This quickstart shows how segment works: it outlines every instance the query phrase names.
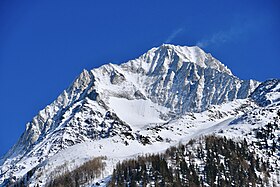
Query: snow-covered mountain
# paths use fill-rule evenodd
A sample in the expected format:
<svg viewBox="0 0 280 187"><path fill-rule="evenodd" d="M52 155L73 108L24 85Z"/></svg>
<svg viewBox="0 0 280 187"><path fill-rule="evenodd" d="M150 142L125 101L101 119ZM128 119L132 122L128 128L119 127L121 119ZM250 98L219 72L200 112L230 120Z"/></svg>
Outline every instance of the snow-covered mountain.
<svg viewBox="0 0 280 187"><path fill-rule="evenodd" d="M153 48L138 58L119 65L111 64L104 65L99 68L88 71L84 70L76 79L69 88L64 91L55 101L42 110L26 125L26 129L15 146L0 160L0 184L5 185L9 181L19 179L33 169L35 173L29 181L31 186L36 184L41 185L45 184L47 176L59 166L67 162L72 169L90 158L98 156L107 156L107 171L104 175L109 176L116 162L133 155L149 152L159 152L181 141L186 141L197 136L215 132L227 134L231 136L236 133L241 136L251 131L250 125L252 116L258 110L268 108L273 112L262 118L265 122L259 124L259 128L270 119L277 117L279 108L279 80L272 80L262 83L252 80L241 80L232 74L230 70L218 60L197 47L184 47L165 44L157 48ZM233 128L234 124L243 129L242 133Z"/></svg>

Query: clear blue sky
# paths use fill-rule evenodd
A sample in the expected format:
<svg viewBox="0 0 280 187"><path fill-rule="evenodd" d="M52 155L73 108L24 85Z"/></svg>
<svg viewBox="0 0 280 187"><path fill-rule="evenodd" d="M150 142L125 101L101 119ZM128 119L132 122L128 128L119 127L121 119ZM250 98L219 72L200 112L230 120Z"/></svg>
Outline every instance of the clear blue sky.
<svg viewBox="0 0 280 187"><path fill-rule="evenodd" d="M133 1L129 0L109 1L21 1L1 0L0 5L0 119L0 155L4 154L17 140L25 128L25 124L42 109L56 98L74 79L84 69L90 69L109 62L120 63L137 57L151 48L166 43L191 46L198 45L228 66L234 74L243 79L254 79L262 81L272 77L279 78L280 66L279 60L280 50L280 3L276 0L253 0L249 1L243 0L233 0L177 1L149 0Z"/></svg>

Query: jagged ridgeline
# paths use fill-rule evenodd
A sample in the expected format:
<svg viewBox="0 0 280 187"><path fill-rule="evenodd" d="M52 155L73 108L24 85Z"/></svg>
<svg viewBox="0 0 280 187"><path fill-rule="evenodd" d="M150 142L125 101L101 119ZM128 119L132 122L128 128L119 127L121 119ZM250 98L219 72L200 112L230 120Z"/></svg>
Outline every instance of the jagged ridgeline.
<svg viewBox="0 0 280 187"><path fill-rule="evenodd" d="M275 181L280 184L277 180L279 175L279 133L280 79L273 79L262 83L252 80L242 80L237 77L223 64L218 60L198 47L177 46L165 44L159 47L153 48L137 58L121 64L107 64L91 70L85 70L75 79L71 85L60 94L56 100L39 112L27 125L19 140L0 161L0 186L15 186L20 185L33 187L50 185L54 186L89 185L97 182L102 185L106 185L116 167L111 184L119 185L123 184L136 185L142 184L185 185L240 185L247 184L260 186L270 179L270 186ZM249 145L253 145L248 152L244 153L246 142L235 143L231 140L209 137L196 141L193 146L186 145L168 149L170 147L208 134L216 134L230 138L239 139L246 138ZM90 159L102 156L108 157L102 161L87 163ZM137 165L145 163L147 171L131 166L130 162ZM133 158L144 154L151 155L134 160L124 161L127 158ZM155 159L163 166L152 166ZM125 169L123 164L116 164L123 161L129 166ZM260 157L270 161L263 164ZM167 150L166 154L155 154ZM121 174L120 167L127 172ZM87 167L94 165L97 170ZM266 170L270 165L274 170ZM261 164L256 165L254 159ZM237 175L233 170L240 171ZM169 152L177 153L172 156ZM65 180L70 183L65 184Z"/></svg>
<svg viewBox="0 0 280 187"><path fill-rule="evenodd" d="M109 186L129 186L133 187L140 186L188 186L192 187L211 186L211 187L218 186L265 186L268 182L270 174L270 167L269 162L258 157L254 152L250 150L246 140L236 142L225 137L208 136L195 140L191 140L188 144L184 145L182 144L177 147L172 147L166 150L166 152L162 154L149 154L125 161L116 165Z"/></svg>
<svg viewBox="0 0 280 187"><path fill-rule="evenodd" d="M150 49L148 52L135 59L119 65L107 64L95 69L89 71L85 70L80 74L68 89L64 90L55 101L42 110L26 125L26 129L19 140L0 162L0 164L9 159L19 160L15 157L29 154L44 156L47 151L49 155L53 155L61 150L73 145L90 140L95 140L100 138L107 138L116 135L121 131L130 133L130 121L123 122L111 111L116 111L116 107L112 105L113 98L122 98L130 100L144 100L149 101L159 106L166 108L153 116L144 116L147 118L155 118L158 114L162 120L168 120L174 117L174 115L181 116L189 112L199 112L204 111L212 105L216 105L237 99L243 99L248 97L254 90L258 86L259 82L252 80L242 80L232 74L230 70L218 60L198 47L177 46L165 44L159 47ZM35 146L37 150L33 150Z"/></svg>

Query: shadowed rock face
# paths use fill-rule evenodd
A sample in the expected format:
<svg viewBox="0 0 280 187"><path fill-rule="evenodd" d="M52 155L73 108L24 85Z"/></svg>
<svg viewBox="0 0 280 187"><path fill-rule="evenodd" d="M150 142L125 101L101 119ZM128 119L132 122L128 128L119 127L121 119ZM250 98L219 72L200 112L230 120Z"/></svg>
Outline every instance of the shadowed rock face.
<svg viewBox="0 0 280 187"><path fill-rule="evenodd" d="M280 96L280 80L278 79L270 79L272 80L268 80L260 84L255 90L250 97L260 106L267 106L273 103L275 104L279 104L280 100L279 99L280 97L272 97L272 95L276 95L273 93L278 93Z"/></svg>
<svg viewBox="0 0 280 187"><path fill-rule="evenodd" d="M107 104L110 97L116 97L125 98L130 100L139 99L149 99L153 102L166 107L172 112L173 116L181 116L188 112L199 112L208 109L211 105L215 105L236 99L240 99L247 98L258 85L257 81L250 80L246 81L241 80L232 74L230 70L218 60L197 47L185 47L169 45L164 45L150 50L138 58L119 65L108 64L96 69L90 71L84 70L66 90L52 103L42 110L26 126L26 130L17 143L5 156L0 162L1 166L5 166L12 172L11 167L16 171L20 170L14 165L23 158L29 156L37 156L41 161L65 148L84 141L117 136L125 139L127 134L132 137L130 125L125 122L121 121Z"/></svg>

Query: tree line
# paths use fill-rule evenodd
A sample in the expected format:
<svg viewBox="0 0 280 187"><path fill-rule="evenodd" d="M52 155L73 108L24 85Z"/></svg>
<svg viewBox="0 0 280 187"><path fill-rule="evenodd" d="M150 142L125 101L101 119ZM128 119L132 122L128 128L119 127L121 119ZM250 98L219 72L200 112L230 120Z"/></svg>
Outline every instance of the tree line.
<svg viewBox="0 0 280 187"><path fill-rule="evenodd" d="M192 140L187 144L169 148L164 154L155 154L140 156L137 158L124 161L122 163L118 163L113 173L109 186L129 186L131 187L152 185L155 186L172 186L176 187L185 186L196 187L209 186L213 187L217 186L265 186L268 182L270 175L270 163L261 159L252 151L250 151L246 140L236 142L225 137L218 137L210 135L198 140Z"/></svg>

